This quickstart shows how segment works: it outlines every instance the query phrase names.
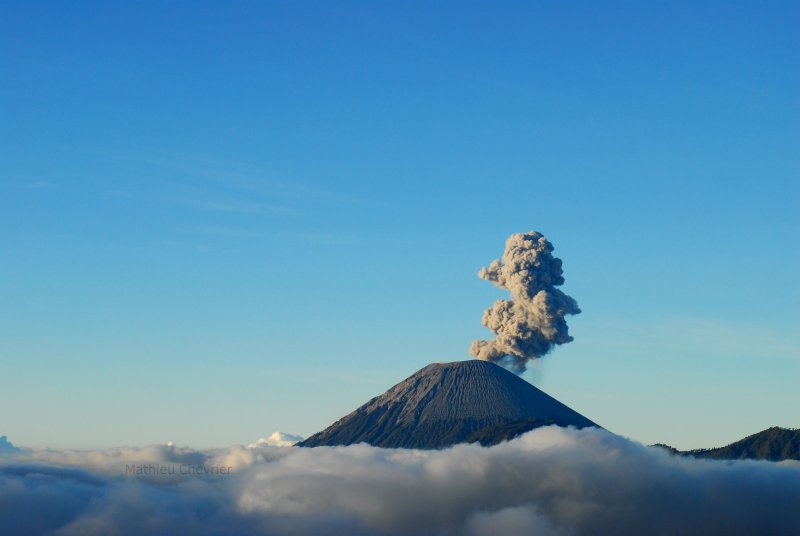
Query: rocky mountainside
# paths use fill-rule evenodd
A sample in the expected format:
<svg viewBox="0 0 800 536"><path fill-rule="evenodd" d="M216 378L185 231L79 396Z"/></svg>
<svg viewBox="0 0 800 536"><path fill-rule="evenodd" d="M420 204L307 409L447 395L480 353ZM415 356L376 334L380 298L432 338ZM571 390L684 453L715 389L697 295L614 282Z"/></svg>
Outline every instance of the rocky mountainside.
<svg viewBox="0 0 800 536"><path fill-rule="evenodd" d="M789 459L800 460L800 429L789 429L778 427L772 427L752 435L723 447L706 449L698 449L686 451L681 451L662 444L656 445L677 454L692 456L698 458L723 459L731 460L740 459L756 459L774 461L779 461Z"/></svg>
<svg viewBox="0 0 800 536"><path fill-rule="evenodd" d="M461 443L479 442L484 445L495 444L541 426L551 425L583 427L599 426L500 366L484 361L470 360L450 363L437 363L429 365L334 423L329 427L297 444L305 447L346 445L364 442L378 447L438 449Z"/></svg>

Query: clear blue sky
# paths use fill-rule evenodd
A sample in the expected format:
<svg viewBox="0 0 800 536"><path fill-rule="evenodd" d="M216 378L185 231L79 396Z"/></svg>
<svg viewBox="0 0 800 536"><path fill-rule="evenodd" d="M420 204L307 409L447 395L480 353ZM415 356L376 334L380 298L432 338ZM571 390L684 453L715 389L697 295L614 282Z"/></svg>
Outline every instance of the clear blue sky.
<svg viewBox="0 0 800 536"><path fill-rule="evenodd" d="M499 255L508 234L536 229L548 236L565 265L566 290L584 310L569 323L576 342L559 348L526 375L527 379L608 429L641 441L696 447L723 444L772 425L800 427L800 281L800 151L800 10L795 2L158 2L18 2L0 5L0 361L0 433L21 446L92 447L172 441L197 447L249 442L278 429L308 436L431 361L465 360L471 340L491 335L479 322L484 308L503 295L475 273Z"/></svg>

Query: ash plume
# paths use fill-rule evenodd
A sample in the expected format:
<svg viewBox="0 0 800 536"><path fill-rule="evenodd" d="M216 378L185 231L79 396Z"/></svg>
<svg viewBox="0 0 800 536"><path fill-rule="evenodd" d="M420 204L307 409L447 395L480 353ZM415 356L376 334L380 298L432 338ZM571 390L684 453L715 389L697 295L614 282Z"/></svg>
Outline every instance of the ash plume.
<svg viewBox="0 0 800 536"><path fill-rule="evenodd" d="M494 340L474 340L469 353L478 359L498 363L519 374L525 371L528 361L542 357L555 346L574 340L569 334L565 316L577 314L581 312L575 300L557 288L564 283L561 259L552 256L553 246L539 231L512 234L507 240L502 260L494 260L488 268L482 268L477 276L511 292L511 300L499 300L484 312L482 323L497 335Z"/></svg>

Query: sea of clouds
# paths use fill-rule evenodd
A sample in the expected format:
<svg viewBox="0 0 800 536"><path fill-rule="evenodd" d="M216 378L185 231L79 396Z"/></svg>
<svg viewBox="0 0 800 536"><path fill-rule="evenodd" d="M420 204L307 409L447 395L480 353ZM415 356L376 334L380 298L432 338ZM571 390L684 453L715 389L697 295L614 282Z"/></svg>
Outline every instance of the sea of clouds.
<svg viewBox="0 0 800 536"><path fill-rule="evenodd" d="M384 449L364 445L313 448L275 447L266 443L202 451L168 445L90 451L10 450L0 456L0 534L113 535L166 534L373 535L570 535L625 534L702 535L800 534L800 462L718 461L676 457L659 448L647 447L602 430L547 427L496 446L462 445L439 451ZM230 472L214 473L213 468L230 468Z"/></svg>

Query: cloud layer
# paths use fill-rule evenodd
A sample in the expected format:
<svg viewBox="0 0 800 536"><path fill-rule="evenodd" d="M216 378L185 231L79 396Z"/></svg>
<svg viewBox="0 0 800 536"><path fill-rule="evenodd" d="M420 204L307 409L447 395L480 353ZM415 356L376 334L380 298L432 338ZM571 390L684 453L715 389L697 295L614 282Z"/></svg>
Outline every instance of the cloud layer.
<svg viewBox="0 0 800 536"><path fill-rule="evenodd" d="M520 534L569 535L608 534L787 534L800 533L800 463L725 462L674 457L661 449L645 447L599 429L574 430L550 427L531 432L513 441L488 448L466 444L442 451L391 450L366 446L306 448L242 447L205 451L166 446L100 451L29 451L0 462L0 533L107 534L248 534L461 535ZM175 468L175 474L126 475L126 466ZM180 474L180 467L231 467L231 474Z"/></svg>

